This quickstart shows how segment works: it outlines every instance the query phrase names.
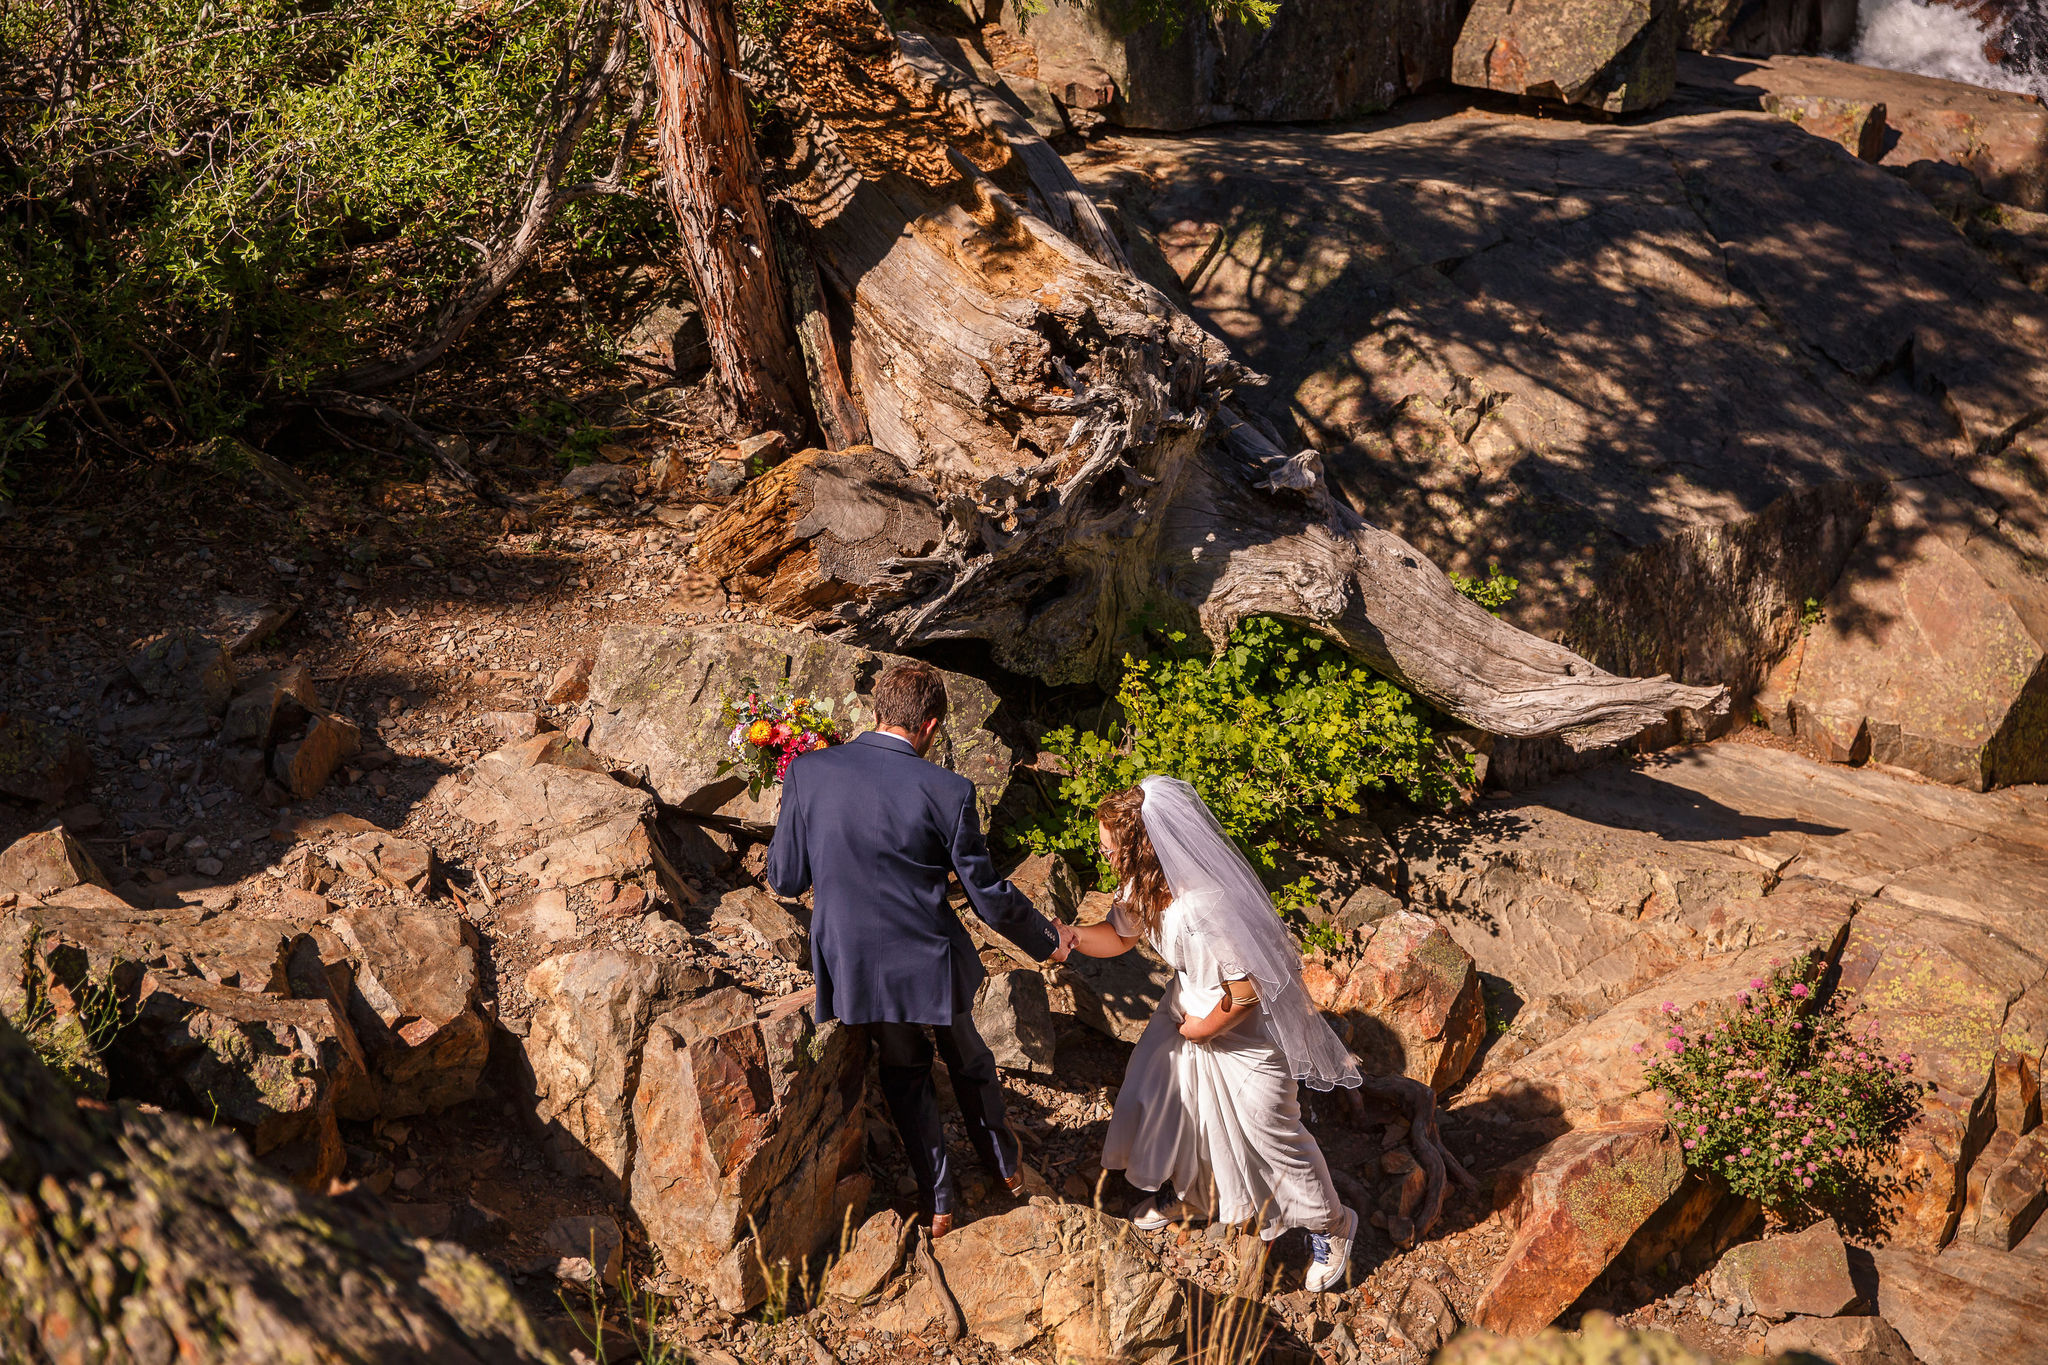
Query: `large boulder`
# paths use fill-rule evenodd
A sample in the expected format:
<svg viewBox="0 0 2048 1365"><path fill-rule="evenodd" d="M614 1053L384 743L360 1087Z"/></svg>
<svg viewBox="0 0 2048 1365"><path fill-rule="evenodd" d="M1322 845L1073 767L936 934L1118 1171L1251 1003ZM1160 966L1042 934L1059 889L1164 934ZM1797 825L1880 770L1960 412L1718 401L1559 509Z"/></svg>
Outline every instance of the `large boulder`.
<svg viewBox="0 0 2048 1365"><path fill-rule="evenodd" d="M629 1183L631 1205L668 1270L705 1285L726 1312L742 1313L764 1302L771 1291L766 1275L785 1262L797 1270L838 1243L848 1219L863 1211L871 1189L864 1164L865 1047L850 1029L833 1021L819 1026L812 1017L813 992L802 992L739 1019L685 1006L649 1024L632 1101L636 1146Z"/></svg>
<svg viewBox="0 0 2048 1365"><path fill-rule="evenodd" d="M1612 1263L1642 1226L1680 1189L1686 1172L1678 1142L1661 1119L1603 1129L1585 1129L1564 1134L1501 1172L1495 1203L1505 1205L1514 1236L1476 1302L1471 1317L1474 1324L1508 1335L1527 1335L1548 1325Z"/></svg>
<svg viewBox="0 0 2048 1365"><path fill-rule="evenodd" d="M1754 106L1742 110L1686 100L1653 122L1588 125L1469 108L1453 119L1394 118L1334 129L1239 128L1099 149L1076 169L1093 190L1120 203L1127 236L1164 257L1156 283L1179 289L1271 384L1246 400L1319 452L1332 491L1442 563L1478 577L1494 562L1523 585L1502 615L1622 673L1721 683L1752 696L1829 595L1879 506L1906 500L1933 526L2007 544L2023 558L2042 518L2037 466L2048 437L2034 418L2048 381L2048 301L1979 252L1909 184ZM1516 763L1496 744L1490 776L1515 785L1542 778Z"/></svg>
<svg viewBox="0 0 2048 1365"><path fill-rule="evenodd" d="M559 733L538 734L482 757L442 794L457 814L487 829L487 842L499 856L516 856L511 870L532 879L541 890L571 888L601 879L637 883L651 895L662 894L675 906L693 900L668 856L653 795L613 778L604 762L583 745Z"/></svg>
<svg viewBox="0 0 2048 1365"><path fill-rule="evenodd" d="M144 976L132 1017L118 1033L113 1060L114 1082L122 1093L231 1126L247 1139L253 1152L307 1188L323 1192L347 1161L336 1122L336 1094L350 1084L360 1085L366 1069L352 1029L329 1000L291 1000L183 976Z"/></svg>
<svg viewBox="0 0 2048 1365"><path fill-rule="evenodd" d="M354 968L348 1012L382 1092L382 1113L394 1117L438 1110L474 1097L489 1050L489 1028L480 1011L477 948L474 930L451 909L430 905L380 908L335 916L328 924Z"/></svg>
<svg viewBox="0 0 2048 1365"><path fill-rule="evenodd" d="M1297 0L1281 6L1269 26L1246 26L1193 9L1177 24L1160 18L1137 24L1124 16L1125 8L1102 0L1061 0L1025 17L1014 0L988 6L1034 53L1036 78L1065 106L1129 127L1169 130L1248 120L1287 121L1347 118L1382 110L1403 96L1449 76L1462 5L1459 0L1368 0L1364 5L1328 0Z"/></svg>
<svg viewBox="0 0 2048 1365"><path fill-rule="evenodd" d="M2004 542L1975 535L1973 527L1932 525L1914 509L1899 506L1875 522L1822 607L1822 616L1774 672L1759 709L1774 728L1830 762L1878 762L1972 789L2048 780L2048 565Z"/></svg>
<svg viewBox="0 0 2048 1365"><path fill-rule="evenodd" d="M779 805L779 786L750 798L745 776L718 771L735 756L729 745L730 726L720 720L721 704L755 688L771 693L780 687L830 706L843 738L872 727L871 689L884 671L902 658L846 645L807 631L750 623L686 629L636 625L614 626L604 636L589 683L594 712L590 749L616 764L644 770L648 784L663 802L689 812L720 815L758 826L772 825ZM962 674L944 673L950 711L929 757L974 781L984 822L1009 780L1010 751L982 726L998 702L988 684Z"/></svg>
<svg viewBox="0 0 2048 1365"><path fill-rule="evenodd" d="M1937 1255L1895 1248L1876 1250L1877 1312L1894 1327L1923 1365L1978 1365L1991 1361L2034 1361L2041 1358L2041 1323L2048 1318L2048 1255L2004 1253L1973 1245L1957 1245Z"/></svg>
<svg viewBox="0 0 2048 1365"><path fill-rule="evenodd" d="M1736 1301L1744 1310L1775 1322L1795 1315L1827 1318L1849 1311L1861 1298L1851 1272L1846 1245L1832 1220L1824 1220L1794 1234L1738 1245L1725 1254L1715 1268L1709 1283L1717 1299Z"/></svg>
<svg viewBox="0 0 2048 1365"><path fill-rule="evenodd" d="M1401 909L1371 924L1361 945L1340 954L1312 956L1304 962L1304 982L1313 1003L1326 1014L1366 1071L1378 1075L1403 1074L1443 1092L1462 1078L1486 1036L1485 1005L1473 959L1434 919Z"/></svg>
<svg viewBox="0 0 2048 1365"><path fill-rule="evenodd" d="M1457 39L1452 59L1452 79L1461 85L1588 106L1611 113L1632 112L1661 104L1674 90L1678 33L1678 0L1475 0Z"/></svg>
<svg viewBox="0 0 2048 1365"><path fill-rule="evenodd" d="M28 834L0 852L0 892L11 892L27 900L49 901L65 892L89 885L105 891L109 882L85 846L60 827Z"/></svg>
<svg viewBox="0 0 2048 1365"><path fill-rule="evenodd" d="M936 1260L972 1334L1001 1351L1020 1352L1045 1339L1058 1359L1109 1360L1169 1358L1183 1342L1188 1313L1187 1296L1126 1222L1085 1206L1046 1202L975 1221L934 1244ZM922 1276L905 1295L877 1315L876 1326L885 1331L916 1333L943 1322L941 1304Z"/></svg>
<svg viewBox="0 0 2048 1365"><path fill-rule="evenodd" d="M439 1365L559 1365L509 1285L479 1259L449 1243L409 1240L390 1224L296 1190L254 1164L242 1139L222 1128L128 1106L83 1108L47 1071L12 1024L0 1019L0 1203L7 1210L0 1251L8 1267L8 1312L0 1315L0 1359L177 1361L200 1365L278 1365L308 1361L355 1365L432 1361Z"/></svg>
<svg viewBox="0 0 2048 1365"><path fill-rule="evenodd" d="M535 1004L523 1050L533 1078L536 1117L553 1138L557 1159L571 1165L575 1153L584 1153L622 1185L629 1175L634 1147L631 1114L632 1090L648 1025L656 1012L692 986L673 961L615 949L597 949L548 957L527 972L523 986Z"/></svg>
<svg viewBox="0 0 2048 1365"><path fill-rule="evenodd" d="M975 1027L989 1047L1002 1070L1046 1076L1053 1074L1055 1058L1055 1033L1044 973L1023 967L1004 970L991 970L978 988L972 1010Z"/></svg>
<svg viewBox="0 0 2048 1365"><path fill-rule="evenodd" d="M2014 1139L2009 1130L2000 1130L1978 1157L1970 1173L1970 1186L1979 1191L1974 1209L1965 1214L1970 1225L1963 1230L1972 1242L2002 1250L2011 1250L2030 1234L2048 1207L2048 1130L2038 1130ZM1994 1160L1994 1146L2003 1147Z"/></svg>
<svg viewBox="0 0 2048 1365"><path fill-rule="evenodd" d="M1887 1239L1894 1246L1933 1253L1955 1234L1965 1201L1967 1172L1995 1122L1994 1094L1998 1051L2013 1023L2013 1002L2043 978L2042 959L1982 929L1936 916L1879 905L1859 913L1842 956L1839 987L1849 989L1889 1053L1911 1053L1913 1078L1924 1086L1918 1110L1891 1163L1896 1182L1889 1199Z"/></svg>

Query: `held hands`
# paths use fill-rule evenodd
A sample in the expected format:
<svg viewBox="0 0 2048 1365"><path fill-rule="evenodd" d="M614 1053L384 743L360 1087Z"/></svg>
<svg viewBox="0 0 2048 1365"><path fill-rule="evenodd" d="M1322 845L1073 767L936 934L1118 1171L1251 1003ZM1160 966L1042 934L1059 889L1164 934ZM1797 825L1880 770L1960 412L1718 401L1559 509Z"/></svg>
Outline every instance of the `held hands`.
<svg viewBox="0 0 2048 1365"><path fill-rule="evenodd" d="M1072 951L1078 939L1078 934L1074 927L1062 922L1055 921L1058 942L1056 948L1049 958L1052 962L1064 963Z"/></svg>

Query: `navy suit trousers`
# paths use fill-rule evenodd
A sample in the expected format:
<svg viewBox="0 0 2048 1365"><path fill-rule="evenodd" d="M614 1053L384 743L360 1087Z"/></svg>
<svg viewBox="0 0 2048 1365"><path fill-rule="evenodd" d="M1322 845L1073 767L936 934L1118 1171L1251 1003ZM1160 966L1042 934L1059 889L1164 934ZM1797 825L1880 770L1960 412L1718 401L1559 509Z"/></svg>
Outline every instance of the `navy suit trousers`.
<svg viewBox="0 0 2048 1365"><path fill-rule="evenodd" d="M948 1025L932 1026L887 1022L864 1026L877 1047L881 1086L918 1188L920 1202L934 1214L952 1213L957 1196L931 1069L935 1051L945 1065L971 1141L984 1165L1005 1182L1020 1169L1021 1149L1008 1122L995 1057L976 1029L971 1014L961 1013Z"/></svg>

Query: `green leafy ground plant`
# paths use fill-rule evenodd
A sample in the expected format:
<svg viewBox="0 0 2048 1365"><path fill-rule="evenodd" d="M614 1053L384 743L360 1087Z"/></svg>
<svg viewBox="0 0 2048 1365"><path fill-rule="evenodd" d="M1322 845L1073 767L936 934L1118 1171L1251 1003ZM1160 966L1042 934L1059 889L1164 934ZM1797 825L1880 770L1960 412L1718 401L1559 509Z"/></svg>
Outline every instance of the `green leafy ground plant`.
<svg viewBox="0 0 2048 1365"><path fill-rule="evenodd" d="M1664 1055L1645 1074L1665 1096L1689 1167L1716 1177L1778 1217L1851 1211L1873 1191L1873 1170L1894 1147L1919 1105L1911 1055L1886 1048L1874 1025L1860 1019L1841 991L1817 1004L1811 958L1802 958L1766 977L1753 978L1717 1016L1689 1029L1678 1022L1674 1004L1662 1007L1672 1021L1658 1046Z"/></svg>
<svg viewBox="0 0 2048 1365"><path fill-rule="evenodd" d="M1106 887L1112 876L1099 858L1094 810L1103 798L1150 775L1179 776L1195 787L1226 830L1270 881L1282 840L1312 834L1321 824L1358 811L1364 794L1385 787L1423 805L1442 806L1470 776L1469 767L1441 759L1429 713L1406 690L1367 671L1331 642L1270 617L1242 621L1216 657L1192 653L1183 635L1166 636L1167 652L1152 659L1127 658L1115 705L1121 719L1103 733L1059 729L1042 742L1068 766L1052 810L1022 834L1033 851L1071 855L1096 867ZM1298 883L1280 890L1283 906L1300 908L1305 889Z"/></svg>
<svg viewBox="0 0 2048 1365"><path fill-rule="evenodd" d="M1448 572L1454 589L1494 615L1514 597L1520 586L1518 579L1501 571L1498 565L1489 565L1488 575L1483 578L1469 577L1453 569Z"/></svg>

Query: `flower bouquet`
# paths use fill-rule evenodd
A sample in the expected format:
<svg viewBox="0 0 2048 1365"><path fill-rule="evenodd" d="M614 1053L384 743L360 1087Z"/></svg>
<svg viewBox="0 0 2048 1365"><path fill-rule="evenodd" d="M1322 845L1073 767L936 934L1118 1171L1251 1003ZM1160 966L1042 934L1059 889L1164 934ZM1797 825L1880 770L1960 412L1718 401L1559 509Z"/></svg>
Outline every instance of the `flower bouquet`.
<svg viewBox="0 0 2048 1365"><path fill-rule="evenodd" d="M741 697L721 703L721 722L731 726L728 744L737 756L719 765L719 775L740 769L748 774L750 797L758 799L762 792L780 782L796 755L829 746L839 738L830 701L790 696L786 688L767 698L752 686Z"/></svg>

